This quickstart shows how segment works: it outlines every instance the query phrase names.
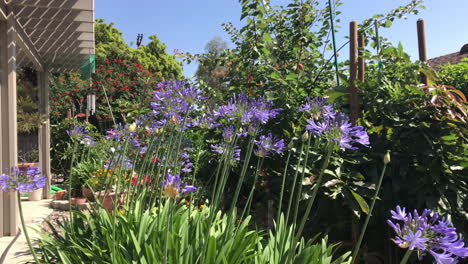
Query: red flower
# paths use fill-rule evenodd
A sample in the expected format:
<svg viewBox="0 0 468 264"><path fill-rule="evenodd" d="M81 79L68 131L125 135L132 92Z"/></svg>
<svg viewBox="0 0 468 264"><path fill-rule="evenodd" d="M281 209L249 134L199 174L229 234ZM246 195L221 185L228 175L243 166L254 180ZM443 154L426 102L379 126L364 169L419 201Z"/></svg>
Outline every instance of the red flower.
<svg viewBox="0 0 468 264"><path fill-rule="evenodd" d="M76 117L86 117L86 114L84 113L80 113L76 114Z"/></svg>
<svg viewBox="0 0 468 264"><path fill-rule="evenodd" d="M151 162L156 163L160 162L159 161L159 159L155 157L152 157Z"/></svg>
<svg viewBox="0 0 468 264"><path fill-rule="evenodd" d="M106 60L106 64L110 64L110 61L108 60Z"/></svg>

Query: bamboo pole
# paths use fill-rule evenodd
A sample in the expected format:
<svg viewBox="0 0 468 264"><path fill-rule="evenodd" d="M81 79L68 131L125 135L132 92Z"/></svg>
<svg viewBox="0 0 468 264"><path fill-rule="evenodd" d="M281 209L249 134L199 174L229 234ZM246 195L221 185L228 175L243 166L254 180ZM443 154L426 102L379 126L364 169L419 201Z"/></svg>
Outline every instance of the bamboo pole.
<svg viewBox="0 0 468 264"><path fill-rule="evenodd" d="M359 105L358 107L357 85L356 84L358 64L358 39L357 26L357 22L353 20L350 24L350 75L349 80L350 102L350 119L353 124L357 123Z"/></svg>
<svg viewBox="0 0 468 264"><path fill-rule="evenodd" d="M425 35L425 27L424 20L422 19L418 19L417 24L418 45L419 55L419 60L422 62L427 62L426 38ZM427 76L425 76L422 72L420 75L420 82L426 85L427 85Z"/></svg>

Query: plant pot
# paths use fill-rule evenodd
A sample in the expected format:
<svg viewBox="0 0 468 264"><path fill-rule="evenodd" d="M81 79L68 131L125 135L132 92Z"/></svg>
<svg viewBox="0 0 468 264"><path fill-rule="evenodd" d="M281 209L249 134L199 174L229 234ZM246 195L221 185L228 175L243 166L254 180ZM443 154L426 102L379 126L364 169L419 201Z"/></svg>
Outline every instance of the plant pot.
<svg viewBox="0 0 468 264"><path fill-rule="evenodd" d="M67 191L63 190L61 191L57 191L55 194L55 200L65 200L66 192Z"/></svg>
<svg viewBox="0 0 468 264"><path fill-rule="evenodd" d="M84 187L82 187L82 195L89 201L94 201L94 197L93 193L90 188Z"/></svg>
<svg viewBox="0 0 468 264"><path fill-rule="evenodd" d="M29 196L28 197L29 201L38 201L42 199L42 195L43 189L41 188L39 189L37 189L32 192L29 192Z"/></svg>
<svg viewBox="0 0 468 264"><path fill-rule="evenodd" d="M81 204L85 204L86 202L86 198L84 197L79 197L77 198L71 198L71 204L74 205Z"/></svg>
<svg viewBox="0 0 468 264"><path fill-rule="evenodd" d="M105 209L109 212L111 212L113 210L114 206L114 201L116 200L116 196L115 192L110 192L102 191L95 194L98 196L99 201L103 207ZM117 207L118 207L122 205L124 201L124 193L121 193L119 198L117 202Z"/></svg>

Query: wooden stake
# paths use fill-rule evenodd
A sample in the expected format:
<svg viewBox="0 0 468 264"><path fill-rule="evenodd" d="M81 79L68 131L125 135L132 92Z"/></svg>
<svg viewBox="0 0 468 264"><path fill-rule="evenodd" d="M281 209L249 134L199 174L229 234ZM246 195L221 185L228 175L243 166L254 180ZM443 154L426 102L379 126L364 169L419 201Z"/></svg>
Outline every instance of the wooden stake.
<svg viewBox="0 0 468 264"><path fill-rule="evenodd" d="M418 45L419 55L419 60L422 62L426 62L427 60L426 42L425 33L425 27L424 20L422 19L418 19L417 24ZM422 73L421 72L420 78L420 82L426 85L427 85L427 77Z"/></svg>
<svg viewBox="0 0 468 264"><path fill-rule="evenodd" d="M364 82L365 80L365 72L366 68L364 56L365 42L365 37L362 33L358 35L358 79L360 82Z"/></svg>
<svg viewBox="0 0 468 264"><path fill-rule="evenodd" d="M358 113L358 101L356 81L357 75L358 53L358 39L357 26L357 22L353 20L350 24L350 77L349 82L350 88L349 86L350 92L350 119L353 125L357 123Z"/></svg>

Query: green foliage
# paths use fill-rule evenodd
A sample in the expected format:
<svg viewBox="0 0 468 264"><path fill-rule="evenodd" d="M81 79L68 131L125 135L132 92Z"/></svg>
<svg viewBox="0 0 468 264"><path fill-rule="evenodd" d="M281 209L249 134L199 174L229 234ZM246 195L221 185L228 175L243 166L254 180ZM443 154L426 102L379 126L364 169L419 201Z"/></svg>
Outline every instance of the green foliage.
<svg viewBox="0 0 468 264"><path fill-rule="evenodd" d="M442 65L437 73L440 80L439 81L440 84L449 85L453 86L457 89L461 91L466 95L468 95L468 58L464 58L460 63L453 65L449 64L445 65Z"/></svg>
<svg viewBox="0 0 468 264"><path fill-rule="evenodd" d="M311 239L307 243L302 240L293 246L292 242L295 234L293 226L286 225L285 220L282 214L279 221L275 226L275 231L270 231L266 245L259 247L258 251L262 253L256 258L255 263L261 264L266 263L295 263L326 264L350 263L350 261L345 261L348 259L349 253L347 253L335 259L334 257L337 245L327 243L327 237L323 238L319 243L315 243L317 236Z"/></svg>
<svg viewBox="0 0 468 264"><path fill-rule="evenodd" d="M114 25L114 23L105 23L104 19L96 19L95 24L96 52L96 61L98 65L103 64L107 61L116 59L124 60L133 63L137 63L141 64L146 68L159 73L169 79L176 79L182 77L182 70L180 64L176 61L175 56L166 53L166 45L159 40L156 35L149 36L150 42L146 45L141 45L140 47L134 48L129 47L123 38L122 34Z"/></svg>
<svg viewBox="0 0 468 264"><path fill-rule="evenodd" d="M325 237L320 243L316 243L312 240L306 243L302 241L292 248L283 247L293 235L292 228L284 226L283 220L276 234L271 232L267 240L249 226L249 216L240 224L235 224L235 216L214 211L208 207L201 209L191 206L186 206L182 203L175 205L169 199L162 207L142 212L140 201L131 210L124 210L116 215L115 220L107 211L100 209L86 213L75 212L73 226L67 219L57 228L53 225L49 224L53 234L42 233L38 246L43 259L51 263L111 263L111 253L115 258L115 263L163 263L165 248L168 250L166 263L282 263L287 254L292 254L292 263L308 263L321 264L344 263L349 253L337 258L333 258L335 245L329 245ZM119 241L117 248L113 250L113 241ZM113 236L112 230L116 230L116 237ZM283 256L279 257L274 252Z"/></svg>
<svg viewBox="0 0 468 264"><path fill-rule="evenodd" d="M195 75L199 84L206 90L213 92L215 98L222 98L228 91L227 83L223 80L227 72L227 68L224 64L226 63L226 56L225 52L227 49L227 43L219 37L215 37L206 44L205 49L205 54L202 54L197 57L198 67Z"/></svg>
<svg viewBox="0 0 468 264"><path fill-rule="evenodd" d="M420 71L427 72L425 66L416 63L412 63L399 44L399 47L386 47L373 59L381 61L382 67L370 67L365 82L360 85L362 102L361 103L363 117L361 121L368 129L372 146L368 153L368 160L376 160L388 150L392 152L392 161L384 181L383 199L390 201L380 210L384 211L397 204L419 209L430 208L451 214L456 225L466 226L468 222L468 215L462 205L468 194L468 180L466 170L468 163L468 127L466 121L467 104L453 100L453 95L460 92L437 86L418 87ZM376 162L370 162L365 167L369 169L376 166Z"/></svg>
<svg viewBox="0 0 468 264"><path fill-rule="evenodd" d="M72 143L66 131L72 129L78 123L74 118L65 119L58 124L51 124L51 160L54 162L51 162L51 169L53 174L68 176L70 167L71 157L73 149ZM80 125L83 125L98 142L101 137L100 134L96 133L96 128L89 123L84 123ZM86 155L93 158L102 156L102 149L98 143L98 146L87 153ZM79 154L83 155L82 148L81 146ZM101 144L105 144L105 142L101 142Z"/></svg>

